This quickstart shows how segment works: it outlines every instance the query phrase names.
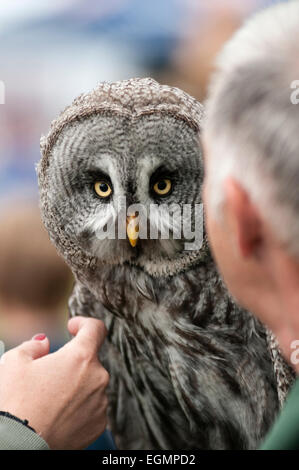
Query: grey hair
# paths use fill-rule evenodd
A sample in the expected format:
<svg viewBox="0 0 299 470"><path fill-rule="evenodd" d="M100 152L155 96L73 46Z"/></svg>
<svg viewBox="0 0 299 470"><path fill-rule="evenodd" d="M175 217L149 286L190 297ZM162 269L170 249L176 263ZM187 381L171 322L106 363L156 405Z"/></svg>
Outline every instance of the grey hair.
<svg viewBox="0 0 299 470"><path fill-rule="evenodd" d="M294 91L291 87L295 80L299 78L299 2L296 0L264 10L248 21L231 39L220 54L216 63L216 71L212 79L206 107L205 135L209 150L209 185L210 203L215 214L219 216L221 204L223 200L223 182L230 176L234 177L246 190L282 243L295 255L299 255L299 106L291 98Z"/></svg>

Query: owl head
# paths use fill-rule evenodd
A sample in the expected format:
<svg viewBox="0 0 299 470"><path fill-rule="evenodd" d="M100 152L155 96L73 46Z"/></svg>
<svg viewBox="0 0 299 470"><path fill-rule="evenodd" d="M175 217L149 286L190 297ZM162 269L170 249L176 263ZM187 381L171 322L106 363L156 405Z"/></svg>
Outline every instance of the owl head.
<svg viewBox="0 0 299 470"><path fill-rule="evenodd" d="M113 264L132 263L155 275L180 269L200 255L200 249L186 249L186 242L192 241L183 226L187 219L194 229L195 210L201 203L201 189L203 178L202 152L199 137L203 108L199 102L179 89L159 84L155 81L147 78L122 81L114 83L100 83L92 92L79 96L52 124L48 136L41 139L42 158L38 166L42 216L51 238L72 268L93 267L100 263Z"/></svg>

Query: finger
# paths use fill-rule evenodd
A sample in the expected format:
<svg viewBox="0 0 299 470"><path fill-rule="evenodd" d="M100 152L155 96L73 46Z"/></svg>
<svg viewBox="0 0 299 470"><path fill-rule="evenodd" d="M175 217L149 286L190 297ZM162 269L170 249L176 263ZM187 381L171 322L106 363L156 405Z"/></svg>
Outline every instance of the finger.
<svg viewBox="0 0 299 470"><path fill-rule="evenodd" d="M77 316L70 319L68 323L68 328L70 333L76 337L71 341L78 344L85 349L94 352L98 351L102 345L106 336L107 332L106 328L104 324L101 320L88 317Z"/></svg>
<svg viewBox="0 0 299 470"><path fill-rule="evenodd" d="M48 354L50 349L50 343L48 338L43 334L39 334L34 336L31 340L24 342L14 350L21 352L25 355L24 356L34 360L42 357Z"/></svg>

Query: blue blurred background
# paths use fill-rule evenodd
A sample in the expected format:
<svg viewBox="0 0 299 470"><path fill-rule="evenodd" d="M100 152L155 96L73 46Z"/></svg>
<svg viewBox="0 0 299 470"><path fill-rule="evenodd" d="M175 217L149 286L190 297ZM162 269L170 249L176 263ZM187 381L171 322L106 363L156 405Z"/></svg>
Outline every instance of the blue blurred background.
<svg viewBox="0 0 299 470"><path fill-rule="evenodd" d="M0 337L9 348L38 332L44 332L50 337L53 350L66 342L67 300L72 284L71 274L50 244L40 222L38 207L38 196L35 166L39 159L39 142L41 134L47 133L51 120L80 93L90 90L101 80L113 81L134 77L151 76L161 82L180 87L200 100L204 101L214 58L222 45L251 13L273 2L268 0L46 0L0 0L0 121ZM114 447L108 436L94 447Z"/></svg>
<svg viewBox="0 0 299 470"><path fill-rule="evenodd" d="M136 76L149 76L182 88L200 99L204 99L211 61L221 45L251 12L271 2L259 0L155 0L42 0L0 0L0 79L5 85L5 105L0 106L0 202L8 198L18 198L21 190L23 197L37 194L34 165L39 160L39 140L41 133L46 133L51 120L78 94L94 87L97 82L104 80L113 81Z"/></svg>

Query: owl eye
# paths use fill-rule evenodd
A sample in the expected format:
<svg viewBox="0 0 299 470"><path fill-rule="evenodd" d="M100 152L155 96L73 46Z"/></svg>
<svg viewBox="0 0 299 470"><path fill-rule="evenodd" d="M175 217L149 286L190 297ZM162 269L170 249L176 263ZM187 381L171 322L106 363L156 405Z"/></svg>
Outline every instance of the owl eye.
<svg viewBox="0 0 299 470"><path fill-rule="evenodd" d="M168 194L171 190L172 186L171 180L169 179L160 179L154 184L153 189L156 194L160 196L164 196Z"/></svg>
<svg viewBox="0 0 299 470"><path fill-rule="evenodd" d="M97 181L94 185L94 187L96 194L102 198L106 198L110 196L112 192L112 189L109 183L105 181Z"/></svg>

